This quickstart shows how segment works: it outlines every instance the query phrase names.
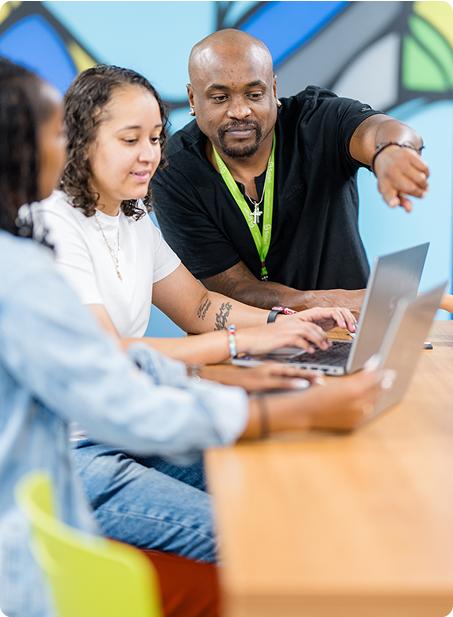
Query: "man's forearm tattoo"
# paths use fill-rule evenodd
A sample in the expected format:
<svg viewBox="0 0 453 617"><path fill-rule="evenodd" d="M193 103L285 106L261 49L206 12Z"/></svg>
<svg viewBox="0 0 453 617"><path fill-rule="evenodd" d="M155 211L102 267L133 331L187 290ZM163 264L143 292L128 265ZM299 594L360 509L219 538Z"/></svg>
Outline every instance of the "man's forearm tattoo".
<svg viewBox="0 0 453 617"><path fill-rule="evenodd" d="M219 313L216 314L216 322L214 330L226 330L227 328L226 326L228 317L233 306L228 302L221 304Z"/></svg>
<svg viewBox="0 0 453 617"><path fill-rule="evenodd" d="M197 311L197 317L202 319L203 320L204 320L207 312L211 305L211 300L207 299L204 304L199 307Z"/></svg>

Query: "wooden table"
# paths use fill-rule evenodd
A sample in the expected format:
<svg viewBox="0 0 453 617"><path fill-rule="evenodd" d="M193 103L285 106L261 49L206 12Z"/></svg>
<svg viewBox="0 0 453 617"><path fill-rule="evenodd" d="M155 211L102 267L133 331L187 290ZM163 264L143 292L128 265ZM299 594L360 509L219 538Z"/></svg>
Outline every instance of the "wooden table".
<svg viewBox="0 0 453 617"><path fill-rule="evenodd" d="M209 485L215 499L218 526L222 540L222 557L221 581L225 599L224 616L229 617L444 617L453 609L453 321L434 322L429 338L435 349L423 351L416 372L403 403L350 435L295 435L239 444L234 447L208 451L206 458Z"/></svg>

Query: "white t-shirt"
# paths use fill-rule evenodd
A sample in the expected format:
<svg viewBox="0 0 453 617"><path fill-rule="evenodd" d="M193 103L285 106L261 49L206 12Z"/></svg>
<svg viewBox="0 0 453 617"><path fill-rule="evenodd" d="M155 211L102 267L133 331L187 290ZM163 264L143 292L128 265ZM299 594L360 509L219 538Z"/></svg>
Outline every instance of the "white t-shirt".
<svg viewBox="0 0 453 617"><path fill-rule="evenodd" d="M116 218L97 210L97 218L104 234L104 238L95 217L86 217L83 212L70 204L70 199L62 191L54 191L50 197L39 204L38 209L44 224L50 231L48 240L55 245L57 266L65 278L75 289L83 304L103 304L121 337L143 337L148 324L151 308L153 283L165 278L179 266L180 260L163 239L161 234L147 214L138 221L131 217L126 217L121 210ZM119 255L118 267L122 280L120 280L107 243L115 255ZM117 241L119 237L119 252Z"/></svg>

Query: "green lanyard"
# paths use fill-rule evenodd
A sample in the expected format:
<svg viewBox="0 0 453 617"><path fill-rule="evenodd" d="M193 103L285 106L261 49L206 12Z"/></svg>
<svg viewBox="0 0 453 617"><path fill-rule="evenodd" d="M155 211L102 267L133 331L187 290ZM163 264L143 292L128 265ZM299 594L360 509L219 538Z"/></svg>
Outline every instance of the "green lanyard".
<svg viewBox="0 0 453 617"><path fill-rule="evenodd" d="M259 212L258 206L254 207L256 212L252 213L231 174L226 166L216 151L215 147L212 146L219 170L226 185L241 211L247 223L255 243L261 263L261 280L268 280L268 273L266 268L265 261L269 249L271 238L274 191L274 158L276 139L274 131L272 150L266 173L264 191L264 201L263 212ZM263 213L263 234L261 234L256 217Z"/></svg>

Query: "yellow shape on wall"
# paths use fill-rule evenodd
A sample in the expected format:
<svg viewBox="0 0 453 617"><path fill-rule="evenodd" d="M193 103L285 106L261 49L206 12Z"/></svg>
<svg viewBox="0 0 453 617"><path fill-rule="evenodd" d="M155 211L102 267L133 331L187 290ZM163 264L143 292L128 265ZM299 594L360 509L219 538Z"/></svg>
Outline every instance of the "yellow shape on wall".
<svg viewBox="0 0 453 617"><path fill-rule="evenodd" d="M453 49L453 8L447 1L416 1L414 4L414 12L428 21L437 29L439 33L443 35Z"/></svg>
<svg viewBox="0 0 453 617"><path fill-rule="evenodd" d="M6 2L1 6L0 11L0 23L1 23L7 19L13 10L17 8L22 3L21 0L12 0L8 2Z"/></svg>
<svg viewBox="0 0 453 617"><path fill-rule="evenodd" d="M68 50L71 55L74 62L76 66L78 72L81 72L96 65L96 61L88 54L74 41L70 41L67 45Z"/></svg>

